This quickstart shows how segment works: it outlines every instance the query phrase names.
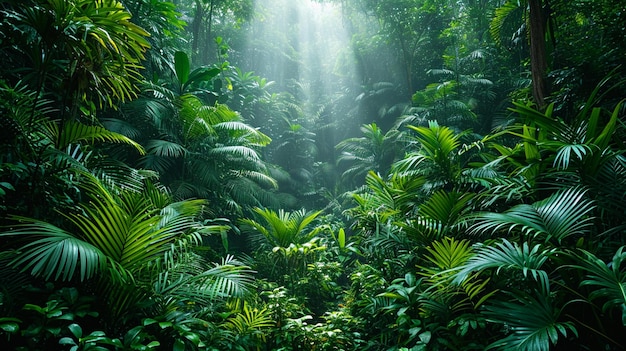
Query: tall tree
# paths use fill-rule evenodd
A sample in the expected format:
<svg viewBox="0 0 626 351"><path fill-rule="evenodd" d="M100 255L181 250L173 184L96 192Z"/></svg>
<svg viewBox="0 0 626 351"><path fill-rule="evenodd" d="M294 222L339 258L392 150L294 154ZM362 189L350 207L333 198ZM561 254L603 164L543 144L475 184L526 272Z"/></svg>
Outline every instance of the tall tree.
<svg viewBox="0 0 626 351"><path fill-rule="evenodd" d="M223 21L219 21L228 24L234 24L235 26L242 21L247 21L254 15L254 4L252 0L194 0L192 5L193 7L193 17L191 25L192 35L192 60L195 65L205 65L211 63L212 57L210 53L211 45L214 41L213 25L217 16L221 16Z"/></svg>
<svg viewBox="0 0 626 351"><path fill-rule="evenodd" d="M530 18L529 18L531 70L533 83L533 97L536 104L541 108L545 107L545 98L548 94L546 79L546 73L548 66L547 62L546 45L545 40L547 25L547 15L543 5L544 1L540 0L528 0Z"/></svg>

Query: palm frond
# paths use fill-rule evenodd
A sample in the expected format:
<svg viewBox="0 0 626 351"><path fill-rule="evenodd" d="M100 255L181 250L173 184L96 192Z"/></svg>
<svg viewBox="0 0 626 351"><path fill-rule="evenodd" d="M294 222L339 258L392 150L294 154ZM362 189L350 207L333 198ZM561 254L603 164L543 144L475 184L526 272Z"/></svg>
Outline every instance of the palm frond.
<svg viewBox="0 0 626 351"><path fill-rule="evenodd" d="M419 214L423 215L441 222L445 227L452 227L456 224L463 212L468 210L469 206L468 205L475 195L471 193L447 192L443 190L439 190L431 195L419 208Z"/></svg>
<svg viewBox="0 0 626 351"><path fill-rule="evenodd" d="M251 307L246 301L243 300L241 310L233 315L224 323L224 327L227 329L236 331L239 335L254 335L260 338L265 338L261 330L272 328L276 324L273 319L272 312L265 308L260 309Z"/></svg>
<svg viewBox="0 0 626 351"><path fill-rule="evenodd" d="M473 255L473 251L468 240L457 240L453 238L447 237L441 240L433 242L427 249L430 255L426 256L427 260L436 265L441 270L449 270L460 266L466 263Z"/></svg>
<svg viewBox="0 0 626 351"><path fill-rule="evenodd" d="M200 200L195 200L170 204L164 208L152 207L154 200L140 193L124 193L120 196L116 196L111 193L93 178L86 177L84 186L91 198L91 202L81 206L83 211L79 213L64 214L78 229L82 239L97 247L110 259L129 270L137 269L146 263L165 254L180 233L188 229L193 224L193 220L203 206L204 202Z"/></svg>
<svg viewBox="0 0 626 351"><path fill-rule="evenodd" d="M595 203L585 197L586 191L580 188L570 188L558 192L546 199L530 205L526 204L517 205L503 213L485 213L478 216L478 222L470 228L471 233L478 234L503 230L509 232L518 229L523 233L532 237L542 237L547 241L554 239L559 243L568 237L584 235L592 224L593 217L588 215L595 209Z"/></svg>
<svg viewBox="0 0 626 351"><path fill-rule="evenodd" d="M154 292L161 296L175 296L184 300L203 302L208 302L229 297L242 297L251 292L254 286L254 271L230 255L223 259L221 263L214 263L212 268L207 269L200 264L204 261L197 257L185 264L180 261L174 266L168 269L159 269L159 273L153 285Z"/></svg>
<svg viewBox="0 0 626 351"><path fill-rule="evenodd" d="M398 172L405 173L412 170L419 170L421 163L427 160L426 156L417 152L413 152L406 155L403 159L396 162L393 166L394 170Z"/></svg>
<svg viewBox="0 0 626 351"><path fill-rule="evenodd" d="M103 127L110 131L124 135L131 139L138 139L141 135L141 131L136 127L127 121L121 119L113 118L104 118L100 120L103 126Z"/></svg>
<svg viewBox="0 0 626 351"><path fill-rule="evenodd" d="M213 124L213 128L218 131L235 132L243 132L247 140L252 143L259 146L266 146L271 142L271 138L264 134L259 131L258 129L240 121L227 121L225 122L221 122L214 125Z"/></svg>
<svg viewBox="0 0 626 351"><path fill-rule="evenodd" d="M46 222L22 217L12 217L12 219L21 221L9 230L1 233L0 236L25 236L32 240L20 248L20 252L10 264L23 270L29 270L33 276L40 276L47 280L52 279L66 281L78 277L83 281L89 279L104 270L107 263L107 257L99 248L76 237L71 233Z"/></svg>
<svg viewBox="0 0 626 351"><path fill-rule="evenodd" d="M268 209L257 208L252 209L262 219L264 223L260 223L252 219L243 219L241 222L246 225L262 234L272 247L287 247L291 244L303 244L311 240L321 230L317 227L310 229L308 228L321 213L321 211L307 213L304 209L292 212L285 211L281 209L278 212Z"/></svg>
<svg viewBox="0 0 626 351"><path fill-rule="evenodd" d="M526 351L551 351L551 345L556 345L559 339L567 337L569 331L577 337L577 330L572 322L566 321L559 321L561 311L554 306L553 300L550 296L537 291L534 296L520 292L513 294L514 299L510 301L495 301L486 305L487 321L508 326L510 334L504 338L489 345L486 349Z"/></svg>
<svg viewBox="0 0 626 351"><path fill-rule="evenodd" d="M59 149L65 149L68 145L81 142L89 142L93 143L95 141L128 144L132 146L141 154L145 153L143 147L136 142L124 135L110 131L100 126L92 126L83 124L79 122L72 121L64 123L63 131L57 130L55 134L58 135L56 147Z"/></svg>
<svg viewBox="0 0 626 351"><path fill-rule="evenodd" d="M137 170L130 167L124 163L109 158L107 159L99 160L96 168L92 169L92 173L98 178L100 182L112 189L118 189L122 191L140 192L144 186L144 180L148 179L152 179L156 177L156 172L145 170Z"/></svg>
<svg viewBox="0 0 626 351"><path fill-rule="evenodd" d="M432 158L437 158L441 155L446 157L459 146L459 140L460 136L455 134L453 130L444 126L439 126L437 122L430 121L428 127L407 126L418 133L416 138L423 147L421 151L424 154Z"/></svg>
<svg viewBox="0 0 626 351"><path fill-rule="evenodd" d="M242 297L253 290L254 284L254 272L248 266L244 265L232 256L227 256L222 262L207 270L193 277L190 282L197 289L196 292L203 295L213 297Z"/></svg>
<svg viewBox="0 0 626 351"><path fill-rule="evenodd" d="M165 140L157 139L153 139L146 142L146 152L160 157L171 157L175 158L184 156L188 152L184 146L178 143Z"/></svg>
<svg viewBox="0 0 626 351"><path fill-rule="evenodd" d="M525 30L520 30L520 23L525 9L519 0L507 0L505 4L495 10L495 14L490 25L490 32L492 37L498 45L509 47L513 41L519 40L519 37L525 35Z"/></svg>
<svg viewBox="0 0 626 351"><path fill-rule="evenodd" d="M480 272L491 269L495 269L495 273L499 273L504 270L517 272L522 274L526 278L530 275L540 286L546 292L550 291L550 287L548 273L542 269L543 265L555 251L555 249L546 249L540 245L536 245L531 248L529 244L525 241L521 246L502 238L502 241L494 246L488 246L484 245L478 248L476 255L472 257L463 265L456 270L454 281L455 285L461 283L474 272Z"/></svg>
<svg viewBox="0 0 626 351"><path fill-rule="evenodd" d="M604 302L602 309L605 312L613 308L619 308L622 315L622 322L626 327L626 273L623 268L623 264L626 259L626 252L624 252L624 245L617 250L612 259L608 264L604 262L592 254L586 251L582 251L582 255L578 256L580 263L573 266L586 271L585 279L580 284L580 286L588 286L594 288L588 297L592 300L601 298Z"/></svg>
<svg viewBox="0 0 626 351"><path fill-rule="evenodd" d="M255 160L259 160L260 157L257 151L249 147L241 145L235 146L223 146L214 148L210 150L207 154L222 157L241 157L246 159Z"/></svg>
<svg viewBox="0 0 626 351"><path fill-rule="evenodd" d="M244 178L249 179L253 181L258 184L264 185L276 189L278 188L278 184L276 180L269 175L264 172L262 172L251 170L238 170L230 173L234 176L238 178Z"/></svg>

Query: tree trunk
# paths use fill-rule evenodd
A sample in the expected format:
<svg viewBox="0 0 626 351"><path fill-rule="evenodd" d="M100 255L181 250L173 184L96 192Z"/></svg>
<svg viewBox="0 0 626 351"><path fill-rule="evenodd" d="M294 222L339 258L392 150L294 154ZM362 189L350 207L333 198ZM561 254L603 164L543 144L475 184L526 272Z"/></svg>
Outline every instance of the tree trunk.
<svg viewBox="0 0 626 351"><path fill-rule="evenodd" d="M211 34L212 36L212 25L214 13L215 4L215 0L210 0L209 11L207 22L207 29L204 46L205 46L204 51L203 59L202 60L202 64L209 64L211 56L209 54L209 50L211 47L212 39Z"/></svg>
<svg viewBox="0 0 626 351"><path fill-rule="evenodd" d="M530 16L530 54L532 79L533 97L536 104L541 110L545 105L545 97L547 94L546 75L547 67L545 39L546 25L545 17L543 13L541 0L529 0Z"/></svg>
<svg viewBox="0 0 626 351"><path fill-rule="evenodd" d="M193 34L192 41L192 62L197 64L199 59L199 48L200 40L202 25L204 14L204 8L202 4L201 0L195 0L196 9L192 24L192 30Z"/></svg>

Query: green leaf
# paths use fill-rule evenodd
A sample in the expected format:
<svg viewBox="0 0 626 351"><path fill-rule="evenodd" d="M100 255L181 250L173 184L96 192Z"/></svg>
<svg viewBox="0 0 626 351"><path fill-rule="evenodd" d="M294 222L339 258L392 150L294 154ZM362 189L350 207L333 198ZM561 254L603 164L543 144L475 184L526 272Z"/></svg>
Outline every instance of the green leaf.
<svg viewBox="0 0 626 351"><path fill-rule="evenodd" d="M82 329L78 324L74 323L68 326L68 328L76 338L80 339L81 338L83 333Z"/></svg>
<svg viewBox="0 0 626 351"><path fill-rule="evenodd" d="M623 266L626 261L626 251L623 251L626 247L622 246L616 251L610 264L607 264L591 253L582 250L582 255L578 256L580 264L573 267L583 269L586 273L585 279L580 284L580 286L592 286L593 288L589 296L590 300L601 299L605 300L602 309L605 312L612 308L619 308L623 317L624 307L626 304L626 273L623 272Z"/></svg>
<svg viewBox="0 0 626 351"><path fill-rule="evenodd" d="M160 342L158 341L152 341L146 345L149 348L155 348L159 346L160 346Z"/></svg>
<svg viewBox="0 0 626 351"><path fill-rule="evenodd" d="M124 335L124 339L125 343L131 343L135 342L135 340L140 334L143 330L143 326L137 326L127 331L128 332Z"/></svg>
<svg viewBox="0 0 626 351"><path fill-rule="evenodd" d="M167 322L167 321L165 322L159 322L158 324L161 329L169 328L173 326L173 323L171 322Z"/></svg>
<svg viewBox="0 0 626 351"><path fill-rule="evenodd" d="M187 83L189 79L190 71L190 63L188 55L184 52L180 51L176 51L174 56L175 72L178 79L180 85L182 86Z"/></svg>
<svg viewBox="0 0 626 351"><path fill-rule="evenodd" d="M19 323L21 323L21 320L17 318L9 317L1 317L0 320L0 329L4 331L9 334L12 334L18 332L20 328L19 327Z"/></svg>
<svg viewBox="0 0 626 351"><path fill-rule="evenodd" d="M93 143L96 141L114 143L121 143L131 145L141 154L146 154L142 146L133 140L121 134L107 130L106 128L96 125L88 125L75 121L69 121L64 124L63 131L59 131L55 125L55 133L58 135L56 141L56 148L60 150L66 149L69 145L82 142Z"/></svg>
<svg viewBox="0 0 626 351"><path fill-rule="evenodd" d="M548 198L530 205L526 204L518 205L502 213L484 213L478 216L477 223L470 228L470 233L479 234L490 233L501 231L509 233L515 229L534 238L541 237L548 241L553 239L560 243L568 237L585 235L593 224L593 219L590 215L596 206L594 202L588 199L584 189L577 187L559 191Z"/></svg>
<svg viewBox="0 0 626 351"><path fill-rule="evenodd" d="M153 324L158 323L158 321L154 319L150 318L146 318L142 321L142 325L145 326L147 326Z"/></svg>
<svg viewBox="0 0 626 351"><path fill-rule="evenodd" d="M185 346L184 342L178 339L176 340L175 341L173 347L173 351L185 351Z"/></svg>
<svg viewBox="0 0 626 351"><path fill-rule="evenodd" d="M337 238L339 246L341 249L345 248L346 241L346 237L345 232L343 228L340 228L337 235Z"/></svg>
<svg viewBox="0 0 626 351"><path fill-rule="evenodd" d="M430 331L425 331L419 335L420 340L424 343L427 344L431 339L432 335Z"/></svg>
<svg viewBox="0 0 626 351"><path fill-rule="evenodd" d="M196 333L189 332L191 333L186 333L185 332L184 337L191 341L195 346L199 345L201 341L200 336Z"/></svg>
<svg viewBox="0 0 626 351"><path fill-rule="evenodd" d="M536 245L531 248L526 241L521 246L516 243L512 243L503 238L502 241L494 246L488 246L484 245L478 249L476 255L472 257L464 264L458 268L453 283L460 284L468 278L472 272L478 271L479 272L489 269L495 269L496 274L503 270L514 270L520 272L526 277L529 275L540 284L541 291L549 291L550 287L548 273L542 269L543 265L556 250L544 248L540 245Z"/></svg>
<svg viewBox="0 0 626 351"><path fill-rule="evenodd" d="M69 337L64 337L60 339L58 343L61 345L77 345L74 339L73 339Z"/></svg>
<svg viewBox="0 0 626 351"><path fill-rule="evenodd" d="M41 221L20 217L11 217L24 222L13 226L14 229L1 233L0 236L27 236L35 240L21 247L21 253L11 264L26 270L30 269L32 274L36 276L42 276L46 279L52 278L66 280L73 278L78 270L81 281L91 278L104 269L106 258L98 248L51 224Z"/></svg>
<svg viewBox="0 0 626 351"><path fill-rule="evenodd" d="M15 190L12 184L11 184L7 182L0 182L0 187L11 190Z"/></svg>
<svg viewBox="0 0 626 351"><path fill-rule="evenodd" d="M45 315L46 312L45 312L44 308L41 307L33 304L26 304L21 308L24 310L37 312L42 315Z"/></svg>
<svg viewBox="0 0 626 351"><path fill-rule="evenodd" d="M216 76L222 71L218 68L214 68L200 67L202 68L195 69L189 76L188 82L189 84L209 81Z"/></svg>
<svg viewBox="0 0 626 351"><path fill-rule="evenodd" d="M526 293L520 292L511 294L514 300L506 301L495 301L486 306L487 321L508 326L511 331L508 336L489 345L487 349L530 351L548 351L560 340L560 336L567 337L568 330L576 336L578 335L576 328L572 322L563 322L559 321L561 311L554 307L552 299L547 293L536 291L534 296Z"/></svg>

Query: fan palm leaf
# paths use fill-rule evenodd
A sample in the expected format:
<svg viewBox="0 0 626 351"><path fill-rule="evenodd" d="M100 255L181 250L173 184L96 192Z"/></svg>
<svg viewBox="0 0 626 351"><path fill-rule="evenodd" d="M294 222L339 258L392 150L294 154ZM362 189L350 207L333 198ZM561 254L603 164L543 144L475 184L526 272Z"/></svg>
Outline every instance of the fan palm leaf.
<svg viewBox="0 0 626 351"><path fill-rule="evenodd" d="M47 280L51 279L67 281L78 275L81 281L92 278L103 271L107 263L107 255L97 247L56 226L42 221L20 217L10 217L20 222L7 231L0 233L0 236L17 236L19 241L28 238L29 242L21 247L20 252L10 265L18 267L24 271L30 270L31 275L42 277Z"/></svg>
<svg viewBox="0 0 626 351"><path fill-rule="evenodd" d="M477 223L470 228L470 232L476 234L491 233L499 231L510 232L517 229L533 238L542 237L546 242L554 239L559 243L572 236L582 236L586 234L592 225L593 217L589 215L595 208L595 203L585 197L586 191L581 188L570 188L558 192L544 200L535 203L531 205L525 204L518 205L502 213L485 213L478 216Z"/></svg>
<svg viewBox="0 0 626 351"><path fill-rule="evenodd" d="M96 141L127 144L132 146L141 154L145 153L143 147L131 139L121 134L110 131L100 126L93 126L87 125L74 121L69 121L64 124L63 131L60 131L56 128L54 135L56 135L56 149L64 149L71 144L82 142L92 142Z"/></svg>
<svg viewBox="0 0 626 351"><path fill-rule="evenodd" d="M478 248L476 255L470 258L466 263L461 266L457 267L453 283L460 284L474 272L481 272L486 270L495 269L495 273L499 273L502 271L511 271L521 273L526 278L530 275L540 286L546 292L550 292L550 286L548 273L542 268L544 264L556 251L555 249L547 249L538 244L532 247L525 241L521 246L502 238L502 241L494 246L488 246L484 245Z"/></svg>
<svg viewBox="0 0 626 351"><path fill-rule="evenodd" d="M594 288L589 295L590 300L603 299L604 303L602 307L602 311L607 311L613 308L620 308L622 316L622 322L626 327L626 272L624 271L623 264L626 259L626 253L623 245L615 253L612 259L608 264L604 262L591 253L584 251L578 257L579 264L573 266L586 272L585 278L579 285Z"/></svg>
<svg viewBox="0 0 626 351"><path fill-rule="evenodd" d="M489 345L486 349L526 351L548 351L563 337L567 337L568 331L577 336L577 330L572 322L566 321L559 321L561 311L555 307L551 297L541 292L537 292L533 295L520 292L513 294L514 299L510 301L495 301L486 305L486 314L490 322L507 325L510 330L510 335Z"/></svg>
<svg viewBox="0 0 626 351"><path fill-rule="evenodd" d="M204 200L193 200L169 204L163 208L153 207L154 199L139 193L126 192L119 195L112 194L96 178L84 173L83 186L92 199L89 203L81 205L81 212L61 214L77 228L74 234L42 221L20 218L25 223L19 225L19 229L7 230L2 236L21 235L28 235L32 238L43 237L24 246L25 251L15 264L32 266L34 274L63 279L71 279L78 270L82 280L88 279L102 270L105 261L110 270L121 270L115 274L122 275L140 268L147 263L165 255L178 237L194 225L194 218L203 208Z"/></svg>
<svg viewBox="0 0 626 351"><path fill-rule="evenodd" d="M199 257L192 257L188 260L184 259L177 261L167 268L157 267L158 274L153 284L153 291L160 296L165 297L175 296L180 299L194 301L208 301L226 297L243 297L253 289L254 277L251 269L230 255L223 259L221 263L214 263L212 268L207 269L204 260Z"/></svg>
<svg viewBox="0 0 626 351"><path fill-rule="evenodd" d="M285 211L281 209L277 212L269 209L263 209L258 207L253 209L256 214L260 216L264 223L260 223L252 219L242 219L241 223L246 225L260 233L269 243L273 247L287 247L292 244L303 244L310 241L319 232L320 228L316 227L312 229L308 229L309 225L321 214L321 211L307 213L304 209L292 212Z"/></svg>
<svg viewBox="0 0 626 351"><path fill-rule="evenodd" d="M413 144L418 147L418 150L410 152L404 159L398 161L394 164L392 169L403 175L409 176L413 174L422 175L426 177L430 182L430 186L436 189L443 185L453 183L458 180L460 173L460 164L458 158L457 151L460 145L460 138L464 133L456 133L451 129L445 126L441 126L435 121L429 121L428 127L418 127L410 125L407 127L418 133L411 138Z"/></svg>
<svg viewBox="0 0 626 351"><path fill-rule="evenodd" d="M184 156L188 152L184 146L178 143L170 141L157 139L152 139L154 140L149 140L146 144L146 153L161 157L171 157L175 158Z"/></svg>

